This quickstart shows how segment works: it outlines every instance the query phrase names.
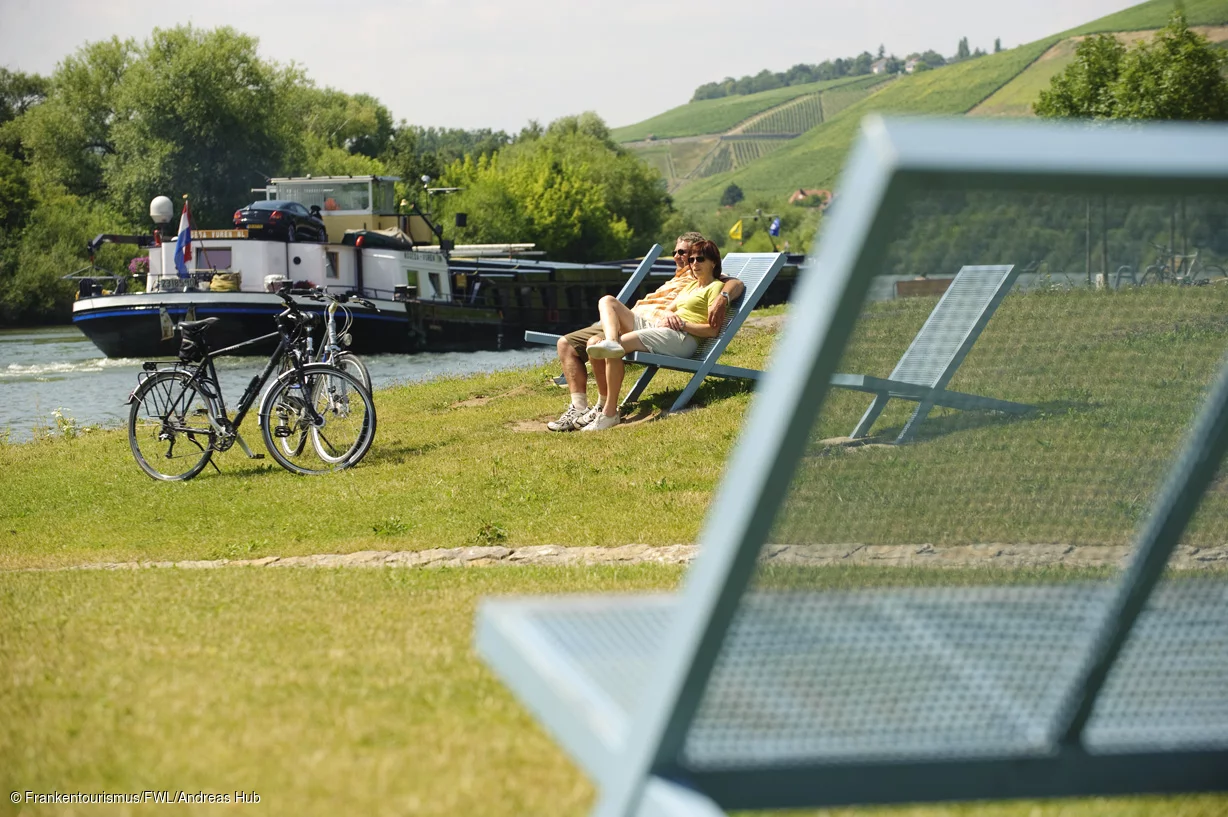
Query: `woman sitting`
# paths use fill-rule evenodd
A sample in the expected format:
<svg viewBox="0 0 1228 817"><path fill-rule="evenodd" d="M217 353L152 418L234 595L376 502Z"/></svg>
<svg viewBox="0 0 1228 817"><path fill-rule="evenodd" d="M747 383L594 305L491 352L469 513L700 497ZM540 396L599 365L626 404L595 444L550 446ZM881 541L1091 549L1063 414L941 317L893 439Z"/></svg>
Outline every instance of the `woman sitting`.
<svg viewBox="0 0 1228 817"><path fill-rule="evenodd" d="M679 357L691 357L698 345L698 339L716 337L722 327L709 324L708 314L716 298L720 297L723 284L718 278L721 270L721 258L716 244L708 240L692 244L688 262L691 274L696 280L676 297L668 314L654 325L639 316L613 296L603 296L598 305L604 335L591 338L586 349L593 368L603 410L583 431L597 431L610 428L619 423L617 403L625 373L624 354L639 351Z"/></svg>

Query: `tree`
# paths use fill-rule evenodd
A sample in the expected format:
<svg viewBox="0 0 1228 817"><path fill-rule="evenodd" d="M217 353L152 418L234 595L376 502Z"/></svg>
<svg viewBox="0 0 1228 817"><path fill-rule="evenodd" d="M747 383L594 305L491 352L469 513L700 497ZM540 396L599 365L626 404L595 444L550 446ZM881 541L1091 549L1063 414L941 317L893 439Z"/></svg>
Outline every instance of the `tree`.
<svg viewBox="0 0 1228 817"><path fill-rule="evenodd" d="M877 53L877 59L883 59L886 55L885 46L884 44L880 44Z"/></svg>
<svg viewBox="0 0 1228 817"><path fill-rule="evenodd" d="M970 56L970 50L967 36L963 37L958 42L956 58L958 60L968 59Z"/></svg>
<svg viewBox="0 0 1228 817"><path fill-rule="evenodd" d="M115 152L104 161L104 177L114 206L134 220L143 216L154 195L187 193L192 196L193 214L202 226L228 224L235 207L250 199L252 183L277 174L294 154L303 130L294 104L302 77L296 70L277 68L258 59L256 40L227 27L206 31L187 26L166 30L156 29L141 53L123 74L115 95L115 122L110 133Z"/></svg>
<svg viewBox="0 0 1228 817"><path fill-rule="evenodd" d="M725 207L731 207L744 199L744 194L742 190L738 185L731 183L725 189L722 194L720 201L720 206Z"/></svg>
<svg viewBox="0 0 1228 817"><path fill-rule="evenodd" d="M460 240L486 242L533 241L552 258L575 261L591 261L631 255L640 243L655 236L670 205L660 175L613 141L604 122L592 112L555 120L538 137L521 139L493 155L468 156L445 169L440 186L463 188L438 204L444 218L455 212L468 212L470 224L457 233Z"/></svg>
<svg viewBox="0 0 1228 817"><path fill-rule="evenodd" d="M1189 29L1183 14L1177 11L1151 42L1141 42L1128 50L1110 35L1102 35L1084 40L1077 48L1074 62L1054 78L1033 107L1037 115L1049 117L1112 119L1135 119L1228 120L1228 82L1223 73L1228 67L1228 55L1212 48L1206 39Z"/></svg>
<svg viewBox="0 0 1228 817"><path fill-rule="evenodd" d="M115 152L110 130L117 117L116 106L117 89L126 71L133 61L136 47L132 41L113 39L88 44L63 61L49 80L46 101L32 107L14 123L20 132L22 150L28 158L31 182L62 185L71 195L94 195L103 193L103 160Z"/></svg>
<svg viewBox="0 0 1228 817"><path fill-rule="evenodd" d="M1183 14L1178 11L1151 42L1142 42L1127 52L1122 62L1120 75L1113 89L1117 118L1228 121L1228 82L1223 74L1228 68L1228 53L1213 48L1205 37L1189 29Z"/></svg>
<svg viewBox="0 0 1228 817"><path fill-rule="evenodd" d="M1001 42L1000 38L995 38L994 43L993 49L993 53L1000 53L1002 50Z"/></svg>
<svg viewBox="0 0 1228 817"><path fill-rule="evenodd" d="M1113 89L1119 77L1125 48L1114 36L1102 34L1084 39L1076 48L1074 60L1067 68L1052 79L1048 90L1042 90L1034 107L1035 114L1044 117L1114 118L1116 106Z"/></svg>

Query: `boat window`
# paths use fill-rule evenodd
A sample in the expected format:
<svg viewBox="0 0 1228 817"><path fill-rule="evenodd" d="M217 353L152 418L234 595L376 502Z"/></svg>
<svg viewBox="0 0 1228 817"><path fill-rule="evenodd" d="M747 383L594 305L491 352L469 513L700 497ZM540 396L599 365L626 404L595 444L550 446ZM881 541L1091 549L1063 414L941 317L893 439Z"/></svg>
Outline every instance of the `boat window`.
<svg viewBox="0 0 1228 817"><path fill-rule="evenodd" d="M433 290L432 295L439 295L442 291L440 274L436 272L428 273L429 280Z"/></svg>
<svg viewBox="0 0 1228 817"><path fill-rule="evenodd" d="M375 182L374 209L375 212L381 214L395 214L397 211L395 191L393 182L389 181Z"/></svg>
<svg viewBox="0 0 1228 817"><path fill-rule="evenodd" d="M325 277L333 279L339 278L339 257L337 252L325 252Z"/></svg>
<svg viewBox="0 0 1228 817"><path fill-rule="evenodd" d="M277 186L276 194L281 200L297 202L307 208L318 205L324 212L347 211L371 212L370 182L366 181L322 180L317 182L303 183L282 183Z"/></svg>
<svg viewBox="0 0 1228 817"><path fill-rule="evenodd" d="M212 248L200 247L196 252L196 268L200 270L230 270L232 265L232 248Z"/></svg>

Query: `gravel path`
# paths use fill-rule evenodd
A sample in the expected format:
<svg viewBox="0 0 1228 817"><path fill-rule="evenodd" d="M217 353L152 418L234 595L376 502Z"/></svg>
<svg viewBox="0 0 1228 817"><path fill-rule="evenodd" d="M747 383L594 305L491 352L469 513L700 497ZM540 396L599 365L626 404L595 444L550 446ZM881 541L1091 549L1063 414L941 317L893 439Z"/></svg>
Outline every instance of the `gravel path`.
<svg viewBox="0 0 1228 817"><path fill-rule="evenodd" d="M415 568L476 567L503 565L570 566L654 563L659 564L688 564L698 551L695 545L652 546L635 544L612 548L547 546L506 547L496 546L406 551L364 551L352 553L281 557L273 556L248 560L157 561L88 564L62 569L109 570L156 568L211 569L226 567L392 567ZM1125 546L1075 546L1055 544L903 545L773 545L766 547L766 562L784 565L868 565L910 567L1041 567L1055 565L1074 567L1097 567L1123 564L1130 550ZM1208 548L1178 547L1171 566L1183 570L1228 569L1228 545Z"/></svg>

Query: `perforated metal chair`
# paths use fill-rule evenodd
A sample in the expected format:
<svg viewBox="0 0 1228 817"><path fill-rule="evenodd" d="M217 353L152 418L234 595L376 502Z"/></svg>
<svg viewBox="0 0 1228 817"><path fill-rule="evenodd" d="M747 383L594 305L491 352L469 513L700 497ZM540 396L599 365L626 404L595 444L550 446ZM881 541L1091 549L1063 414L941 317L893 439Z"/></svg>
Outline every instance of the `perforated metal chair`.
<svg viewBox="0 0 1228 817"><path fill-rule="evenodd" d="M938 406L967 410L984 410L1020 414L1032 411L1033 407L1025 404L950 391L946 387L1016 279L1018 272L1013 265L997 266L964 266L956 276L888 378L836 373L831 385L876 394L875 398L851 434L852 439L865 437L892 397L915 401L918 405L894 441L899 445L910 440L933 407Z"/></svg>
<svg viewBox="0 0 1228 817"><path fill-rule="evenodd" d="M638 399L660 369L689 372L693 375L669 409L675 411L685 408L707 376L756 380L763 374L757 370L719 364L719 360L731 340L782 269L787 256L783 253L730 253L722 261L722 275L742 281L745 289L738 301L727 311L721 332L716 337L703 340L689 358L640 352L631 353L624 359L647 367L621 402L625 405ZM662 248L655 244L619 293L618 299L628 306ZM554 334L526 331L525 342L555 345L560 336Z"/></svg>
<svg viewBox="0 0 1228 817"><path fill-rule="evenodd" d="M808 449L807 442L899 212L898 196L942 183L1016 190L1047 184L1066 190L1128 190L1145 196L1222 193L1228 183L1228 133L1189 126L1075 129L1036 124L912 121L889 123L868 119L841 187L841 205L826 228L818 264L801 279L792 308L805 307L807 320L788 323L703 527L701 551L677 594L485 601L477 616L478 651L596 782L599 793L594 815L720 815L724 810L817 807L848 804L1228 790L1228 575L1162 577L1171 555L1228 452L1228 365L1222 368L1136 535L1128 566L1117 578L1003 586L822 590L754 575Z"/></svg>

